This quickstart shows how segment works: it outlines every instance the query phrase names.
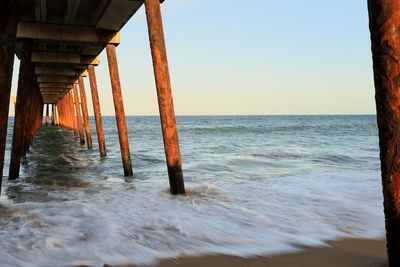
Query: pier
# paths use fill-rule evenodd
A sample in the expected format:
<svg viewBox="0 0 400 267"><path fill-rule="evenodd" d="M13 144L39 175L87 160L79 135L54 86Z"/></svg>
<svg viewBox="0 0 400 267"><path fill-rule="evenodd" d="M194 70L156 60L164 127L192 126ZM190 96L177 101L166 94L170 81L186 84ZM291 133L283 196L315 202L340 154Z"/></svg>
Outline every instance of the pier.
<svg viewBox="0 0 400 267"><path fill-rule="evenodd" d="M127 176L133 176L135 166L132 162L122 93L123 87L120 77L117 56L117 48L121 41L120 31L141 7L145 9L159 109L160 118L170 191L174 195L185 194L185 190L178 135L161 13L161 4L165 1L155 0L90 0L86 1L74 0L60 0L56 1L40 0L0 0L0 171L3 175L4 157L5 152L14 56L18 57L20 61L11 152L8 179L19 179L21 160L29 150L35 135L40 127L60 127L74 132L76 141L89 150L93 148L92 137L97 138L99 147L99 157L105 157L107 153L107 140L105 140L95 67L102 63L98 59L100 53L106 51L121 155L122 168L120 172ZM381 169L387 237L387 250L390 267L400 266L400 85L400 0L368 0L369 26L371 37L380 151ZM93 105L95 125L90 125L88 110L89 104ZM90 91L92 103L88 103L86 95ZM85 89L85 78L89 81L90 89Z"/></svg>
<svg viewBox="0 0 400 267"><path fill-rule="evenodd" d="M88 149L92 149L92 130L89 119L84 78L89 77L100 157L107 155L95 71L95 67L100 64L98 56L105 48L107 55L120 147L124 176L132 176L133 172L123 100L117 60L117 47L120 42L120 30L139 8L145 8L155 77L170 188L172 194L185 194L181 161L171 87L159 0L133 1L110 0L92 1L68 0L53 1L41 0L15 1L7 0L0 2L0 44L3 48L0 53L0 135L0 172L3 173L4 157L14 55L18 56L20 63L10 166L8 179L17 179L19 175L21 157L26 154L34 136L40 126L44 114L46 127L56 125L74 132L81 145L86 145Z"/></svg>

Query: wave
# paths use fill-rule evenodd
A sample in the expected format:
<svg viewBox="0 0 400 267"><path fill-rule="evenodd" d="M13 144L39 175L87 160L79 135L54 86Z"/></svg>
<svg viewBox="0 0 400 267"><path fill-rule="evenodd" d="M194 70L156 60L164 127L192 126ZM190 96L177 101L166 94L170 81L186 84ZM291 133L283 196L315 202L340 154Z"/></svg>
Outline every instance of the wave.
<svg viewBox="0 0 400 267"><path fill-rule="evenodd" d="M182 118L179 122L184 126L180 128L181 148L187 194L183 196L171 196L168 187L168 178L158 118L133 118L130 124L130 142L135 176L126 178L123 174L114 118L105 120L107 157L100 159L97 149L87 150L85 146L80 146L73 133L50 127L41 130L36 138L34 147L23 161L20 179L15 181L3 180L3 194L0 200L0 266L56 266L85 264L93 266L133 264L154 264L161 258L178 256L220 253L245 257L294 251L305 245L319 246L329 239L344 237L383 237L384 227L376 130L371 126L376 118L372 117L331 117L322 119L297 117L273 118L256 117L252 118Z"/></svg>

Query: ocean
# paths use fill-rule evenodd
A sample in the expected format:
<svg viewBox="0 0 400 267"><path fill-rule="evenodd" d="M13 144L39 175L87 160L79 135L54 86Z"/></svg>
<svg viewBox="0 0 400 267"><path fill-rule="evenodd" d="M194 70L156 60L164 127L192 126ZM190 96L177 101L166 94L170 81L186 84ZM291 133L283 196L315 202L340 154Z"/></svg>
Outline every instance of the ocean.
<svg viewBox="0 0 400 267"><path fill-rule="evenodd" d="M94 266L106 264L155 264L159 258L218 253L248 257L300 250L301 246L324 246L326 241L348 237L367 238L381 238L385 235L376 116L178 116L177 120L187 196L170 196L159 117L127 117L134 177L123 177L115 117L103 117L108 157L99 158L93 117L91 121L94 149L88 150L79 144L73 133L57 127L42 127L35 139L33 146L21 165L21 178L11 182L4 176L0 207L0 266L63 266L83 264ZM8 175L8 168L13 119L10 117L4 173Z"/></svg>

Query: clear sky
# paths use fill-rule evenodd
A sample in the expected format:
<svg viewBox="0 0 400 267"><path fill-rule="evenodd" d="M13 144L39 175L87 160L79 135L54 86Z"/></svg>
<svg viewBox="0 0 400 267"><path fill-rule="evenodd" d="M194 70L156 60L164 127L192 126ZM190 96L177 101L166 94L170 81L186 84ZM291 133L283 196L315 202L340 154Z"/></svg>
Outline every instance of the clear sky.
<svg viewBox="0 0 400 267"><path fill-rule="evenodd" d="M368 25L367 0L282 0L278 1L266 0L241 1L235 0L165 0L162 8L175 108L177 115L242 114L369 114L375 113L373 78ZM156 94L144 7L125 25L121 33L121 43L117 49L118 60L126 115L158 115ZM103 115L114 115L106 55L104 50L100 57L100 65L96 68L101 105ZM12 95L16 95L16 80L18 72L18 60L15 61ZM92 113L89 83L86 78L88 104Z"/></svg>

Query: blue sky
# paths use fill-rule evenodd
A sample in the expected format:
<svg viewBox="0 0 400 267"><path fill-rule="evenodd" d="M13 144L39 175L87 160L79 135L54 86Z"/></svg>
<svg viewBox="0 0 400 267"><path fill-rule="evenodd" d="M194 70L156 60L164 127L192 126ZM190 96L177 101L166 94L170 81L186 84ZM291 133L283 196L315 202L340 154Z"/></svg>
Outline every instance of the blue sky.
<svg viewBox="0 0 400 267"><path fill-rule="evenodd" d="M367 5L365 0L337 0L333 1L315 0L282 0L278 1L264 0L245 1L225 0L166 0L162 7L176 114L180 115L211 114L370 114L375 113L373 80L368 23ZM127 115L154 115L158 113L153 72L144 9L140 9L121 31L121 43L117 49L121 81ZM114 114L106 56L104 52L100 56L100 65L96 68L103 116ZM14 72L13 95L15 91L18 61ZM85 80L89 96L89 82Z"/></svg>

